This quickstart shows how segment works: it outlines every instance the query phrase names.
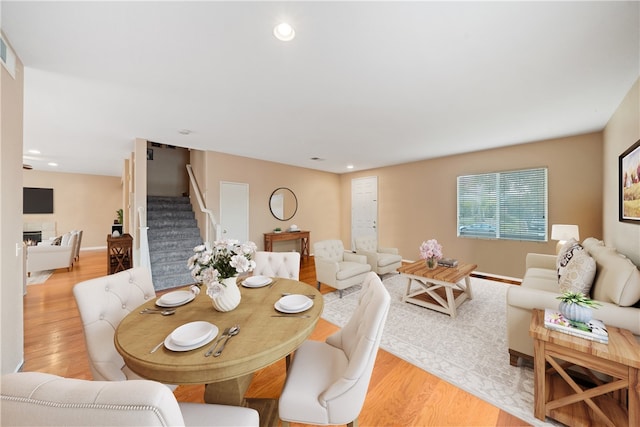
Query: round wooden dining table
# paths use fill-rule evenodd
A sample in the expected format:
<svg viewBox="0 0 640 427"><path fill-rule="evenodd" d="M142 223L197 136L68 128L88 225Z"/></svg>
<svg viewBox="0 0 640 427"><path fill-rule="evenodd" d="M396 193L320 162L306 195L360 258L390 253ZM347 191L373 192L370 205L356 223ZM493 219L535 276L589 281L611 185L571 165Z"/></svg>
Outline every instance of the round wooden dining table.
<svg viewBox="0 0 640 427"><path fill-rule="evenodd" d="M126 316L117 327L114 339L116 348L129 368L141 377L169 384L206 384L204 402L243 406L245 393L255 372L289 355L311 334L323 310L323 297L314 287L299 281L282 278L273 278L273 285L257 288L240 287L242 297L238 308L228 312L219 312L215 310L205 288L191 302L176 308L176 314L165 316L158 314L143 314L139 312L146 308L155 308L156 299L150 300ZM205 353L215 341L196 349L188 351L171 351L163 346L151 354L151 349L161 342L179 326L195 321L207 321L219 327L218 337L227 328L237 324L241 327L239 334L232 337L219 357L205 357ZM313 306L302 313L284 315L275 309L274 305L284 293L313 295Z"/></svg>

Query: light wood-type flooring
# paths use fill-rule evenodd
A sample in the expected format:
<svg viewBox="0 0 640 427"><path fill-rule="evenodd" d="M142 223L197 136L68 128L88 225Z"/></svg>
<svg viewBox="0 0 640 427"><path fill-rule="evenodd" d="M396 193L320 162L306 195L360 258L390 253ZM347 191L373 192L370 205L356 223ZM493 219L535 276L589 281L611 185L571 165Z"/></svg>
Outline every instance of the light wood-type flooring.
<svg viewBox="0 0 640 427"><path fill-rule="evenodd" d="M368 393L359 420L360 426L525 426L529 424L424 371L381 349L378 354ZM107 267L106 251L83 251L78 262L70 273L65 269L58 270L42 285L29 285L24 300L25 371L41 371L72 378L91 379L82 327L71 288L78 282L106 275ZM285 376L285 365L283 360L256 373L246 397L251 398L278 398ZM179 386L174 393L179 401L202 402L204 386ZM300 280L312 285L316 284L313 257L302 261ZM321 319L310 339L322 340L335 331L337 327ZM320 292L326 293L333 290L323 285ZM504 363L510 363L506 353Z"/></svg>

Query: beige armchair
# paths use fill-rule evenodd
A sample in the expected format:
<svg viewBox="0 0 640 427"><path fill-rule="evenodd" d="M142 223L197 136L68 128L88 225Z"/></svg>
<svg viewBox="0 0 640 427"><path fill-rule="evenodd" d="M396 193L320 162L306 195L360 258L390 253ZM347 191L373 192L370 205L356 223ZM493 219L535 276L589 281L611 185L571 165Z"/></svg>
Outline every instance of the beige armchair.
<svg viewBox="0 0 640 427"><path fill-rule="evenodd" d="M299 280L300 260L300 253L296 252L273 252L257 251L255 254L254 259L256 266L253 271L253 275L260 275L272 277L279 277Z"/></svg>
<svg viewBox="0 0 640 427"><path fill-rule="evenodd" d="M145 380L110 382L65 378L41 372L20 372L2 376L0 416L3 425L10 426L202 426L259 426L259 417L258 412L250 408L211 404L189 403L178 403L175 397L169 389L158 382Z"/></svg>
<svg viewBox="0 0 640 427"><path fill-rule="evenodd" d="M345 251L342 241L338 240L325 240L314 243L314 260L315 264L318 290L320 288L320 284L323 283L338 290L341 298L343 289L362 283L367 273L371 271L371 266L368 264L365 256Z"/></svg>
<svg viewBox="0 0 640 427"><path fill-rule="evenodd" d="M355 239L355 249L357 254L366 256L367 262L371 267L374 272L381 276L381 275L396 271L402 264L402 258L399 254L397 248L388 248L378 247L377 238L374 236L362 236Z"/></svg>
<svg viewBox="0 0 640 427"><path fill-rule="evenodd" d="M75 246L74 261L75 262L79 260L80 250L82 241L83 231L84 230L78 230L80 231L76 231L77 237L77 241Z"/></svg>
<svg viewBox="0 0 640 427"><path fill-rule="evenodd" d="M355 425L364 403L388 312L390 305L390 296L380 279L375 273L371 272L366 275L359 297L358 304L347 324L338 332L327 338L326 342L306 340L295 352L279 401L279 414L283 427L288 426L289 422L320 425L343 424Z"/></svg>

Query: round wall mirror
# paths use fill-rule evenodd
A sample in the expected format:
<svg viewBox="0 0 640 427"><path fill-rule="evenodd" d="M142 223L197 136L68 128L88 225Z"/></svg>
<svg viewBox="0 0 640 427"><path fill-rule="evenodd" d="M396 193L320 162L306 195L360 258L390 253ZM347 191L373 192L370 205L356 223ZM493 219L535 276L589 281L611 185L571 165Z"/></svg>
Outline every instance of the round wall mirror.
<svg viewBox="0 0 640 427"><path fill-rule="evenodd" d="M296 197L292 190L282 187L275 190L271 195L269 201L270 210L273 216L279 220L284 221L290 220L295 215L298 206Z"/></svg>

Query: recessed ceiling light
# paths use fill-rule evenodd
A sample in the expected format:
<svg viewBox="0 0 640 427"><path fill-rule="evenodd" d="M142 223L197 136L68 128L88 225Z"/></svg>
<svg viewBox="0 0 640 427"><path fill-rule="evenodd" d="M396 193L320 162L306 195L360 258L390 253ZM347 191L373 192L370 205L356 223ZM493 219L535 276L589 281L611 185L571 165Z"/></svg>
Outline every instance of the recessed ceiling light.
<svg viewBox="0 0 640 427"><path fill-rule="evenodd" d="M188 135L193 132L187 129L182 129L178 131L179 134L184 135Z"/></svg>
<svg viewBox="0 0 640 427"><path fill-rule="evenodd" d="M39 150L35 149L32 149L28 150L28 153L31 154L41 154L41 152Z"/></svg>
<svg viewBox="0 0 640 427"><path fill-rule="evenodd" d="M58 165L57 163L53 162L49 162L48 165L53 167L57 167Z"/></svg>
<svg viewBox="0 0 640 427"><path fill-rule="evenodd" d="M354 167L354 165L353 164L349 164L345 167L347 167L347 169L353 169Z"/></svg>
<svg viewBox="0 0 640 427"><path fill-rule="evenodd" d="M285 41L292 41L295 36L295 32L293 28L290 24L283 22L276 26L273 31L274 35L278 40Z"/></svg>

